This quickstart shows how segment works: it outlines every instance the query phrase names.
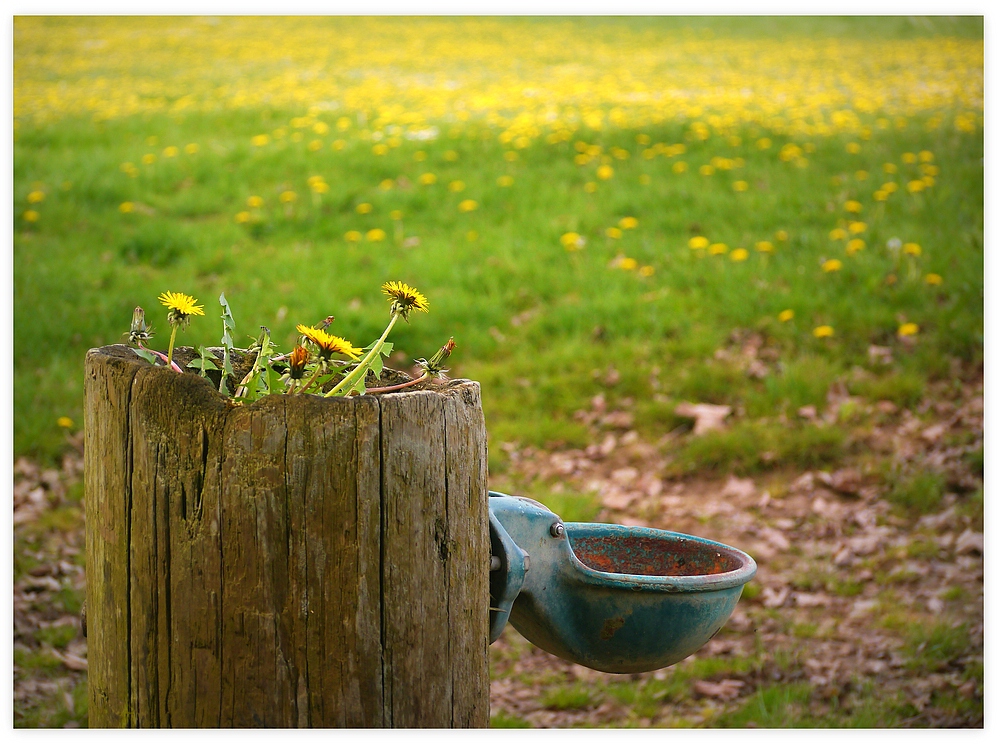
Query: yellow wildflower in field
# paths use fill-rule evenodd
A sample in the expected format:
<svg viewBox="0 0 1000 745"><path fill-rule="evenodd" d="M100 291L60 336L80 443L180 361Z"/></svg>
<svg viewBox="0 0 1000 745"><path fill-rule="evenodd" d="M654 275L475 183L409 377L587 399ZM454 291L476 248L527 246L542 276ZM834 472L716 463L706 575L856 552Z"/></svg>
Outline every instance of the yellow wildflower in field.
<svg viewBox="0 0 1000 745"><path fill-rule="evenodd" d="M908 152L902 153L901 159L904 163L909 164L913 164L917 162L917 157L914 153Z"/></svg>
<svg viewBox="0 0 1000 745"><path fill-rule="evenodd" d="M28 203L32 204L36 204L42 202L45 198L45 193L40 190L34 190L27 195L27 199Z"/></svg>
<svg viewBox="0 0 1000 745"><path fill-rule="evenodd" d="M861 145L855 142L851 142L846 145L846 152L853 154L857 154L861 152Z"/></svg>
<svg viewBox="0 0 1000 745"><path fill-rule="evenodd" d="M831 240L843 240L847 238L847 233L844 229L840 228L836 228L830 231L829 236Z"/></svg>
<svg viewBox="0 0 1000 745"><path fill-rule="evenodd" d="M423 185L431 185L436 183L437 179L436 175L428 172L421 175L418 179L419 183Z"/></svg>
<svg viewBox="0 0 1000 745"><path fill-rule="evenodd" d="M247 211L242 211L235 214L234 220L238 223L243 224L249 222L251 219L251 213Z"/></svg>
<svg viewBox="0 0 1000 745"><path fill-rule="evenodd" d="M922 252L921 246L918 244L913 242L909 242L904 244L902 248L904 253L910 255L916 256L920 256Z"/></svg>
<svg viewBox="0 0 1000 745"><path fill-rule="evenodd" d="M856 180L860 181L864 181L868 179L869 175L868 171L863 170L859 170L855 172L855 176Z"/></svg>
<svg viewBox="0 0 1000 745"><path fill-rule="evenodd" d="M338 151L342 150L346 145L346 141L342 139L337 139L331 143L331 149Z"/></svg>
<svg viewBox="0 0 1000 745"><path fill-rule="evenodd" d="M164 149L162 153L164 157L169 158L176 157L179 153L179 149L175 146L169 146Z"/></svg>
<svg viewBox="0 0 1000 745"><path fill-rule="evenodd" d="M780 229L775 232L775 239L780 242L784 242L788 240L789 234L784 230Z"/></svg>
<svg viewBox="0 0 1000 745"><path fill-rule="evenodd" d="M654 267L647 265L643 265L639 270L639 274L644 277L648 277L653 275L655 271Z"/></svg>
<svg viewBox="0 0 1000 745"><path fill-rule="evenodd" d="M369 203L361 203L356 206L356 212L362 215L371 213L373 209L373 205Z"/></svg>
<svg viewBox="0 0 1000 745"><path fill-rule="evenodd" d="M855 200L850 200L845 203L844 207L846 211L853 213L859 213L862 211L863 207L861 203Z"/></svg>
<svg viewBox="0 0 1000 745"><path fill-rule="evenodd" d="M386 234L384 230L377 228L368 231L365 235L366 239L371 242L378 242L383 240L386 238Z"/></svg>
<svg viewBox="0 0 1000 745"><path fill-rule="evenodd" d="M560 242L567 251L577 251L585 245L585 239L579 234L575 232L566 232L560 238Z"/></svg>
<svg viewBox="0 0 1000 745"><path fill-rule="evenodd" d="M764 150L768 149L772 146L772 142L770 138L765 137L757 140L756 145L759 149Z"/></svg>
<svg viewBox="0 0 1000 745"><path fill-rule="evenodd" d="M453 162L457 161L459 159L459 155L457 151L453 150L449 150L445 152L443 157L446 161Z"/></svg>
<svg viewBox="0 0 1000 745"><path fill-rule="evenodd" d="M429 303L426 297L416 289L403 282L397 281L390 281L383 284L382 289L390 301L392 313L401 315L406 321L410 311L415 310L423 312L429 312Z"/></svg>
<svg viewBox="0 0 1000 745"><path fill-rule="evenodd" d="M462 212L468 212L476 210L478 208L478 204L475 200L469 199L461 201L458 205L458 209Z"/></svg>
<svg viewBox="0 0 1000 745"><path fill-rule="evenodd" d="M323 194L328 192L330 187L325 181L319 180L310 184L310 188L314 193L319 194Z"/></svg>
<svg viewBox="0 0 1000 745"><path fill-rule="evenodd" d="M247 198L247 206L251 208L257 208L261 207L265 203L262 197L255 195L253 195Z"/></svg>
<svg viewBox="0 0 1000 745"><path fill-rule="evenodd" d="M184 146L184 153L191 155L198 153L200 149L198 143L190 143Z"/></svg>
<svg viewBox="0 0 1000 745"><path fill-rule="evenodd" d="M608 227L605 231L606 236L613 239L619 239L623 236L622 230L616 227Z"/></svg>
<svg viewBox="0 0 1000 745"><path fill-rule="evenodd" d="M150 165L156 162L156 155L152 153L147 153L142 156L141 161L144 165Z"/></svg>
<svg viewBox="0 0 1000 745"><path fill-rule="evenodd" d="M448 185L448 190L455 193L463 191L466 187L465 182L460 180L452 180Z"/></svg>
<svg viewBox="0 0 1000 745"><path fill-rule="evenodd" d="M893 193L898 190L898 185L894 182L887 182L882 185L881 189L891 195Z"/></svg>
<svg viewBox="0 0 1000 745"><path fill-rule="evenodd" d="M316 122L313 126L313 132L319 135L326 135L329 131L329 126L324 122Z"/></svg>
<svg viewBox="0 0 1000 745"><path fill-rule="evenodd" d="M624 230L633 229L637 228L638 224L638 220L634 217L630 216L627 216L620 219L618 224L620 228Z"/></svg>
<svg viewBox="0 0 1000 745"><path fill-rule="evenodd" d="M919 331L919 326L911 322L900 325L897 333L899 337L915 336Z"/></svg>
<svg viewBox="0 0 1000 745"><path fill-rule="evenodd" d="M162 305L166 306L169 310L168 315L168 319L173 318L170 322L172 325L176 322L186 322L189 316L195 315L204 316L203 306L196 305L197 301L194 297L182 293L170 292L162 292L158 299Z"/></svg>
<svg viewBox="0 0 1000 745"><path fill-rule="evenodd" d="M597 177L603 180L607 180L612 178L614 174L614 169L609 165L601 165L596 172Z"/></svg>
<svg viewBox="0 0 1000 745"><path fill-rule="evenodd" d="M774 248L773 244L769 241L759 241L755 243L755 248L758 252L767 253L774 253Z"/></svg>
<svg viewBox="0 0 1000 745"><path fill-rule="evenodd" d="M830 259L822 263L822 270L827 273L839 271L842 267L842 262L837 259Z"/></svg>
<svg viewBox="0 0 1000 745"><path fill-rule="evenodd" d="M504 157L505 161L510 162L514 162L518 160L519 156L516 151L509 150L504 153Z"/></svg>
<svg viewBox="0 0 1000 745"><path fill-rule="evenodd" d="M74 423L72 419L66 416L62 416L57 419L57 426L64 428L72 428Z"/></svg>
<svg viewBox="0 0 1000 745"><path fill-rule="evenodd" d="M683 161L677 161L672 166L672 172L679 174L683 173L687 171L688 167L687 163Z"/></svg>
<svg viewBox="0 0 1000 745"><path fill-rule="evenodd" d="M266 145L270 142L270 137L266 134L260 134L251 138L251 144L257 147L262 147Z"/></svg>
<svg viewBox="0 0 1000 745"><path fill-rule="evenodd" d="M636 142L641 145L646 145L650 144L651 140L650 135L640 133L640 134L636 135Z"/></svg>
<svg viewBox="0 0 1000 745"><path fill-rule="evenodd" d="M849 223L848 228L848 232L852 234L858 234L862 233L866 231L868 226L865 222L858 221L854 221Z"/></svg>
<svg viewBox="0 0 1000 745"><path fill-rule="evenodd" d="M814 328L813 333L814 337L818 338L822 338L831 337L834 335L834 330L831 326L827 325L822 325Z"/></svg>
<svg viewBox="0 0 1000 745"><path fill-rule="evenodd" d="M778 320L783 323L792 320L794 317L794 311L790 309L785 309L778 314Z"/></svg>
<svg viewBox="0 0 1000 745"><path fill-rule="evenodd" d="M749 183L743 180L739 180L734 182L732 186L734 190L738 192L742 192L746 191L749 187Z"/></svg>
<svg viewBox="0 0 1000 745"><path fill-rule="evenodd" d="M29 209L24 212L23 215L24 220L28 222L36 222L40 219L40 214L38 211Z"/></svg>
<svg viewBox="0 0 1000 745"><path fill-rule="evenodd" d="M934 286L941 285L943 281L941 275L934 273L928 273L924 278L925 283L929 285Z"/></svg>
<svg viewBox="0 0 1000 745"><path fill-rule="evenodd" d="M344 239L349 242L357 242L362 239L362 235L360 231L354 230L349 230L344 235Z"/></svg>
<svg viewBox="0 0 1000 745"><path fill-rule="evenodd" d="M728 246L723 243L713 243L708 246L708 250L711 255L725 255L728 251Z"/></svg>
<svg viewBox="0 0 1000 745"><path fill-rule="evenodd" d="M330 359L333 354L340 354L355 360L359 359L362 349L354 347L352 343L341 337L330 334L323 329L311 327L300 324L295 327L297 331L316 346L320 357L326 360Z"/></svg>
<svg viewBox="0 0 1000 745"><path fill-rule="evenodd" d="M624 257L618 262L618 266L622 269L628 271L636 269L639 263L633 258L628 257Z"/></svg>
<svg viewBox="0 0 1000 745"><path fill-rule="evenodd" d="M120 212L124 214L131 213L134 209L134 203L130 201L127 201L120 204L118 208Z"/></svg>
<svg viewBox="0 0 1000 745"><path fill-rule="evenodd" d="M873 193L873 199L876 201L886 201L889 197L889 193L881 189L877 190Z"/></svg>
<svg viewBox="0 0 1000 745"><path fill-rule="evenodd" d="M381 156L386 154L389 150L388 145L382 143L378 143L372 147L372 153L377 156Z"/></svg>
<svg viewBox="0 0 1000 745"><path fill-rule="evenodd" d="M709 241L706 237L702 236L695 236L690 238L688 242L689 247L693 249L703 249L709 247Z"/></svg>
<svg viewBox="0 0 1000 745"><path fill-rule="evenodd" d="M704 176L709 176L715 173L715 167L708 164L706 164L699 167L699 173Z"/></svg>
<svg viewBox="0 0 1000 745"><path fill-rule="evenodd" d="M744 248L736 248L731 252L730 257L732 261L737 262L741 262L746 260L749 256L749 252Z"/></svg>
<svg viewBox="0 0 1000 745"><path fill-rule="evenodd" d="M514 177L507 175L498 177L497 182L496 182L498 186L503 187L508 187L514 184Z"/></svg>
<svg viewBox="0 0 1000 745"><path fill-rule="evenodd" d="M866 247L865 241L861 239L851 239L846 245L846 251L848 255L852 255L862 250Z"/></svg>
<svg viewBox="0 0 1000 745"><path fill-rule="evenodd" d="M289 204L297 200L297 194L293 191L287 190L279 193L279 201L285 204Z"/></svg>
<svg viewBox="0 0 1000 745"><path fill-rule="evenodd" d="M923 150L918 153L918 159L923 163L928 163L933 162L934 156L931 151Z"/></svg>
<svg viewBox="0 0 1000 745"><path fill-rule="evenodd" d="M935 182L934 177L930 176L924 176L921 180L927 188L934 186Z"/></svg>
<svg viewBox="0 0 1000 745"><path fill-rule="evenodd" d="M887 162L883 164L883 171L888 174L893 174L897 173L898 169L897 165L891 162Z"/></svg>
<svg viewBox="0 0 1000 745"><path fill-rule="evenodd" d="M935 165L926 163L920 164L920 172L926 176L935 176L939 174L940 169Z"/></svg>

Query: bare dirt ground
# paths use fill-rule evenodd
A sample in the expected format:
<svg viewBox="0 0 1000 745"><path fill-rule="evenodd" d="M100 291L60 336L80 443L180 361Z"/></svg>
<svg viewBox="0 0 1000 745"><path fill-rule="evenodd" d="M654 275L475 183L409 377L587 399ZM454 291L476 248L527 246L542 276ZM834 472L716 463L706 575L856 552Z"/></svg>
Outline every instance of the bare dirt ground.
<svg viewBox="0 0 1000 745"><path fill-rule="evenodd" d="M855 441L854 456L830 471L780 472L747 479L727 474L667 479L662 444L648 443L607 417L588 449L551 452L507 446L512 466L500 485L513 492L542 480L574 493L596 495L602 506L598 520L691 533L741 548L755 557L760 569L724 630L693 657L667 670L624 676L600 673L560 660L528 644L510 626L491 648L491 708L495 724L543 727L598 726L770 726L797 725L937 727L981 727L983 723L983 539L981 467L970 466L969 454L983 447L982 382L964 386L960 394L927 400L912 412L879 402L870 406L873 424ZM44 469L24 458L15 462L14 711L18 727L86 725L86 639L82 636L79 611L85 588L82 494L82 437L70 437L61 469ZM885 477L873 468L870 452L896 464L916 464L944 475L947 491L932 511L902 513L888 498ZM766 691L786 690L785 719L768 719ZM745 715L756 702L762 716Z"/></svg>

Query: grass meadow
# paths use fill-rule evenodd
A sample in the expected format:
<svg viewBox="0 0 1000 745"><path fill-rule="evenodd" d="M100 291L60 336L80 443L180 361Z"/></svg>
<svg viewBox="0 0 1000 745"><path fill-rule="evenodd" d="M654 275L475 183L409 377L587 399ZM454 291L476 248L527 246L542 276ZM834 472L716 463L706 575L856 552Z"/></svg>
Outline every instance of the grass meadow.
<svg viewBox="0 0 1000 745"><path fill-rule="evenodd" d="M230 302L241 347L266 324L282 352L294 344L297 326L335 315L332 331L362 347L380 334L388 315L380 284L401 279L427 295L431 311L396 327L394 366L406 368L455 336L450 376L480 380L490 441L490 473L500 477L509 466L505 443L551 449L585 447L592 435L577 413L602 394L609 410L628 409L643 440L662 441L674 475L824 466L851 447L842 421L823 427L795 415L803 406L825 407L830 386L845 384L853 395L910 406L931 386L981 368L983 357L984 248L983 25L981 19L827 18L50 18L14 19L13 150L14 455L54 464L82 421L84 356L91 347L121 342L137 304L157 331L152 347L165 350L170 329L156 296L165 291L193 294L206 309L177 340L187 346L220 344L220 293ZM728 430L701 438L664 436L691 428L673 409L683 401L729 405L735 411ZM753 336L769 351L766 375L748 374L744 361L723 352Z"/></svg>

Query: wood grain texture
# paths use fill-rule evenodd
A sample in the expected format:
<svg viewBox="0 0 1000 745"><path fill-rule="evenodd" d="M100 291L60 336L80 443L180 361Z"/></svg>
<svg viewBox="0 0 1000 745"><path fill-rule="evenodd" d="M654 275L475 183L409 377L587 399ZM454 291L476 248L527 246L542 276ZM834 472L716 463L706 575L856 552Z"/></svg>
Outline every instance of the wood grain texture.
<svg viewBox="0 0 1000 745"><path fill-rule="evenodd" d="M235 406L201 378L149 366L119 344L88 352L86 367L85 495L87 516L89 653L92 726L187 727L482 727L488 725L488 546L485 430L477 383L456 380L443 389L329 400L313 396L271 396L249 406Z"/></svg>

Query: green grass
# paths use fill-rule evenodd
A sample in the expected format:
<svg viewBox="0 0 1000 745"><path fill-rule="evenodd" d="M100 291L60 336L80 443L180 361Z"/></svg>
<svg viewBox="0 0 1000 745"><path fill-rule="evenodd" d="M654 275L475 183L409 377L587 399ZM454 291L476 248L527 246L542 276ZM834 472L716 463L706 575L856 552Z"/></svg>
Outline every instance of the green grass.
<svg viewBox="0 0 1000 745"><path fill-rule="evenodd" d="M918 470L911 473L900 473L894 476L890 491L887 496L888 500L899 508L911 514L929 514L937 511L942 502L946 485L945 479L941 474L928 470Z"/></svg>

